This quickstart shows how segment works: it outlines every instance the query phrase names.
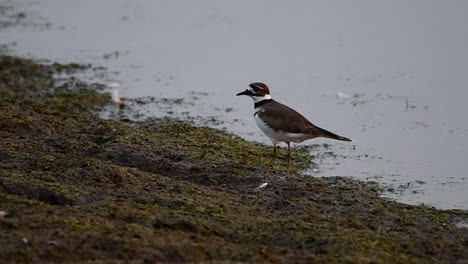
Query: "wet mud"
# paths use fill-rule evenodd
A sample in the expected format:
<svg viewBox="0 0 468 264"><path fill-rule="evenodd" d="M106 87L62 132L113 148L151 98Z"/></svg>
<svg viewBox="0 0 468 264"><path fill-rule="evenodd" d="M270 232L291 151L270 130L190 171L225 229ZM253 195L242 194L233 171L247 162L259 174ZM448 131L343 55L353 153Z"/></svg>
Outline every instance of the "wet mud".
<svg viewBox="0 0 468 264"><path fill-rule="evenodd" d="M103 86L66 78L59 81L54 77L59 73L84 70L80 65L42 64L10 56L0 56L0 259L6 263L147 263L180 262L235 263L466 263L468 256L468 229L461 224L467 222L468 212L461 210L438 210L432 207L407 205L382 198L382 189L377 185L342 177L319 178L306 175L302 172L313 162L306 148L295 151L293 178L286 178L286 151L282 147L278 160L267 175L264 168L273 154L270 146L249 142L229 133L168 118L140 122L102 119L97 112L104 107L120 107L111 104L110 95L98 92Z"/></svg>

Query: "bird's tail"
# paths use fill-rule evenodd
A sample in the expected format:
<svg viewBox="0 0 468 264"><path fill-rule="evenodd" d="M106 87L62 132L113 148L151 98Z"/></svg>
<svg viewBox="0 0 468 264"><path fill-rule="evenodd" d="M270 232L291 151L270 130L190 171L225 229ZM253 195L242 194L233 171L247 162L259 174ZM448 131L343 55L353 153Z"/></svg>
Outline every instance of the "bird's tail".
<svg viewBox="0 0 468 264"><path fill-rule="evenodd" d="M316 127L321 137L329 138L331 139L343 141L348 141L348 142L352 141L352 140L346 137L340 136L327 130L323 129L319 127Z"/></svg>

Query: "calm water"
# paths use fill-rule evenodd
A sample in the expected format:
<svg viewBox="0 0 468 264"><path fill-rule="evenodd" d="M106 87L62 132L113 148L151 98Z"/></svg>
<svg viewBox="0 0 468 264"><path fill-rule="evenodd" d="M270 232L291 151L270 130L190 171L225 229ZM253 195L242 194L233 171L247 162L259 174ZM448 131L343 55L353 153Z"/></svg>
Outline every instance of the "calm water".
<svg viewBox="0 0 468 264"><path fill-rule="evenodd" d="M196 122L226 129L247 139L269 143L256 126L252 116L252 101L245 97L234 97L235 93L244 90L251 81L262 81L270 85L273 97L301 112L315 124L353 139L352 144L320 139L306 142L321 146L312 154L319 158L309 174L319 176L341 175L380 182L390 190L385 195L411 204L426 203L441 208L468 208L468 118L468 28L468 1L293 1L206 1L42 0L0 0L1 21L0 44L7 44L14 54L67 62L90 63L107 67L109 73L93 78L111 84L119 83L121 96L129 98L155 96L156 102L142 107L140 118L169 115L185 118L196 115ZM160 98L184 98L182 106Z"/></svg>

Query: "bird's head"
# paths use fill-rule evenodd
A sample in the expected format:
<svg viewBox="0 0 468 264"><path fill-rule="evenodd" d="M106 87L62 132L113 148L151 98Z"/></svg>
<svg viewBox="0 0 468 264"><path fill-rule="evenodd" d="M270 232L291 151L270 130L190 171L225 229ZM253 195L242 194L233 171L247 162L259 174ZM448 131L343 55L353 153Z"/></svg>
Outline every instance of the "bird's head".
<svg viewBox="0 0 468 264"><path fill-rule="evenodd" d="M261 100L271 99L271 98L268 86L266 84L259 82L254 82L249 85L249 88L244 91L237 94L235 95L239 96L242 95L246 95L250 97L256 102L263 101Z"/></svg>

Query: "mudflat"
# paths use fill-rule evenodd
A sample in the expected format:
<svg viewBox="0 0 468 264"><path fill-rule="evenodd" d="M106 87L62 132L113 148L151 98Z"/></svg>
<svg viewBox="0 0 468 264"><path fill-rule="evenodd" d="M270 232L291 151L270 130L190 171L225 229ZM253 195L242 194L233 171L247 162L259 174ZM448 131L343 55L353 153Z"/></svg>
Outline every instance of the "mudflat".
<svg viewBox="0 0 468 264"><path fill-rule="evenodd" d="M167 262L252 263L465 263L468 259L468 229L456 224L468 220L468 212L460 210L440 210L426 206L412 206L381 198L381 190L378 186L342 177L320 178L300 173L312 161L306 151L295 152L293 179L286 179L286 150L280 149L280 158L268 175L263 172L272 154L271 146L248 142L234 135L207 127L197 127L185 122L167 119L144 122L128 122L99 119L96 110L111 103L110 95L100 92L100 84L88 84L74 78L58 83L53 74L78 71L85 67L77 64L39 64L30 60L9 56L0 56L0 257L4 263L154 263Z"/></svg>

